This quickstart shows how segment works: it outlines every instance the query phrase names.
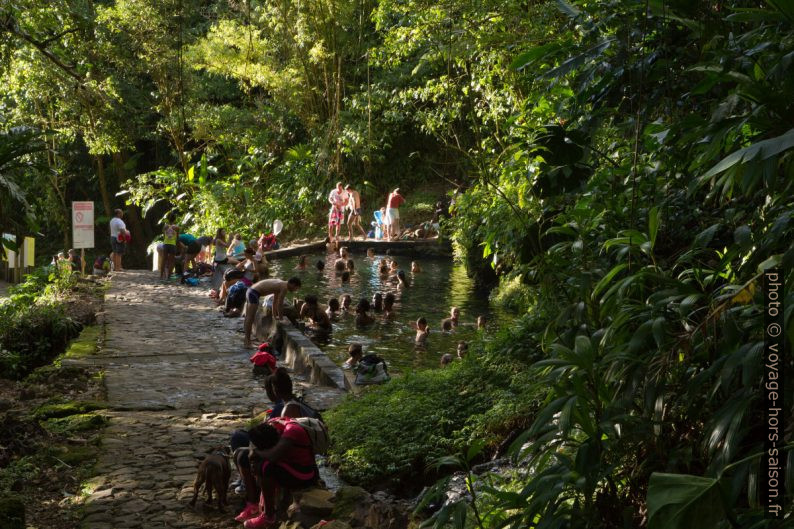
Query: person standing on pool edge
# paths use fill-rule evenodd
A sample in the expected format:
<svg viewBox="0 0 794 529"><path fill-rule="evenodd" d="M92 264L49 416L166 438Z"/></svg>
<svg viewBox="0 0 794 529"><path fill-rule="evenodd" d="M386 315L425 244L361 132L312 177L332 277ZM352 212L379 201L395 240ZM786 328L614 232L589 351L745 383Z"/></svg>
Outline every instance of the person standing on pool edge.
<svg viewBox="0 0 794 529"><path fill-rule="evenodd" d="M244 348L251 348L251 334L253 325L259 306L259 300L261 296L273 295L273 318L277 321L281 319L283 301L287 292L296 292L301 286L300 278L293 277L286 281L278 279L267 279L257 282L247 289L246 294L246 302L244 328L245 337L244 342Z"/></svg>
<svg viewBox="0 0 794 529"><path fill-rule="evenodd" d="M349 211L349 215L347 220L348 234L348 239L349 241L353 240L353 227L356 226L361 231L363 239L366 240L367 235L361 224L361 212L362 212L360 195L350 183L344 188L348 194L348 202L347 206Z"/></svg>
<svg viewBox="0 0 794 529"><path fill-rule="evenodd" d="M386 213L389 223L388 222L387 239L390 241L392 237L399 238L400 233L399 224L399 208L405 201L404 197L399 193L400 189L396 187L393 192L388 196L387 203Z"/></svg>
<svg viewBox="0 0 794 529"><path fill-rule="evenodd" d="M328 223L328 234L329 242L335 241L339 243L339 233L341 224L344 222L344 210L348 202L349 195L343 188L342 182L337 182L336 186L330 193L328 197L328 201L331 205L329 212Z"/></svg>
<svg viewBox="0 0 794 529"><path fill-rule="evenodd" d="M126 251L126 242L119 241L118 237L120 233L126 231L126 225L122 219L123 215L123 210L119 209L115 209L115 217L111 219L109 224L110 230L111 247L112 251L110 255L114 271L123 271L122 264L122 257Z"/></svg>

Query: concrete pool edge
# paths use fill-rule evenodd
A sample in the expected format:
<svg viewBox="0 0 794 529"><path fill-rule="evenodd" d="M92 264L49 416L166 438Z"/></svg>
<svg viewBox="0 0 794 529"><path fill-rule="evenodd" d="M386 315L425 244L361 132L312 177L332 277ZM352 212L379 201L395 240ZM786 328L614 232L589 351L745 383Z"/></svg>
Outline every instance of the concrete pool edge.
<svg viewBox="0 0 794 529"><path fill-rule="evenodd" d="M341 246L347 246L352 253L365 252L369 248L374 248L377 253L383 253L390 251L396 255L437 256L452 256L452 246L450 240L432 239L388 241L378 240L365 240L341 241ZM325 242L317 242L274 250L265 253L266 259L276 259L297 256L303 254L310 254L325 249Z"/></svg>
<svg viewBox="0 0 794 529"><path fill-rule="evenodd" d="M342 369L337 365L307 337L290 323L281 323L276 321L262 310L256 315L254 332L258 340L269 340L277 350L281 351L280 361L296 372L307 376L310 384L333 387L343 390L350 390L350 386Z"/></svg>

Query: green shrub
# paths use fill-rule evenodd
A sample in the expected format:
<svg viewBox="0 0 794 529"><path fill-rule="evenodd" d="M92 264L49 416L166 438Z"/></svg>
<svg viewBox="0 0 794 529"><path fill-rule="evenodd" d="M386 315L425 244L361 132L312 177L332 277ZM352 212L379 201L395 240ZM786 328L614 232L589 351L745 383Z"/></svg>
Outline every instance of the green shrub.
<svg viewBox="0 0 794 529"><path fill-rule="evenodd" d="M493 290L490 296L492 303L500 307L517 312L525 312L531 307L533 300L530 286L522 282L520 276L516 276L510 279L503 278L497 288Z"/></svg>
<svg viewBox="0 0 794 529"><path fill-rule="evenodd" d="M410 494L438 476L424 472L430 462L441 456L459 451L476 439L482 439L491 450L496 449L506 430L527 422L523 418L530 415L534 400L521 395L523 379L514 380L515 365L511 362L489 363L472 354L464 361L457 361L445 369L428 370L408 375L366 392L360 397L350 397L339 406L326 414L333 441L329 461L338 467L341 477L346 481L367 487L382 486Z"/></svg>
<svg viewBox="0 0 794 529"><path fill-rule="evenodd" d="M49 362L64 350L69 340L79 333L80 325L67 316L61 304L45 299L30 305L18 307L12 304L0 306L0 377L16 379L22 378L36 368Z"/></svg>

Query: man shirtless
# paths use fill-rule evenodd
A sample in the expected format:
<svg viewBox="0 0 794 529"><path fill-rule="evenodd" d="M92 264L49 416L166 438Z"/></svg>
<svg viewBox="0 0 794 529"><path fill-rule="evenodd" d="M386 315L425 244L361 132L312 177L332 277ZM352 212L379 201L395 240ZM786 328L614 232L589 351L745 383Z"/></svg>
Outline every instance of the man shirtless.
<svg viewBox="0 0 794 529"><path fill-rule="evenodd" d="M363 239L366 239L367 235L361 224L361 212L362 212L360 195L358 191L356 191L350 183L344 188L348 194L348 199L347 206L349 211L349 215L347 220L348 234L348 240L353 240L353 226L355 226L361 231Z"/></svg>
<svg viewBox="0 0 794 529"><path fill-rule="evenodd" d="M273 295L273 317L277 322L282 316L282 307L284 298L287 292L292 292L297 291L301 286L300 278L292 277L287 282L279 279L267 279L259 281L247 289L246 294L246 303L244 327L245 336L244 347L251 348L251 334L253 325L259 306L259 300L261 296Z"/></svg>

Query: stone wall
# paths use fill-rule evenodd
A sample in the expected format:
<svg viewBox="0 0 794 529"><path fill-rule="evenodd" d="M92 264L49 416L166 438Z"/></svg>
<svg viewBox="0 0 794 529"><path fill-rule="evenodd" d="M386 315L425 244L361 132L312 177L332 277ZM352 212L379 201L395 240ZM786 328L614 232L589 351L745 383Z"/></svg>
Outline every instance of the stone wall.
<svg viewBox="0 0 794 529"><path fill-rule="evenodd" d="M280 361L284 363L295 372L305 375L311 384L327 386L344 390L346 386L343 371L322 351L301 332L290 323L276 322L264 309L257 312L254 330L257 339L270 341L281 354Z"/></svg>

